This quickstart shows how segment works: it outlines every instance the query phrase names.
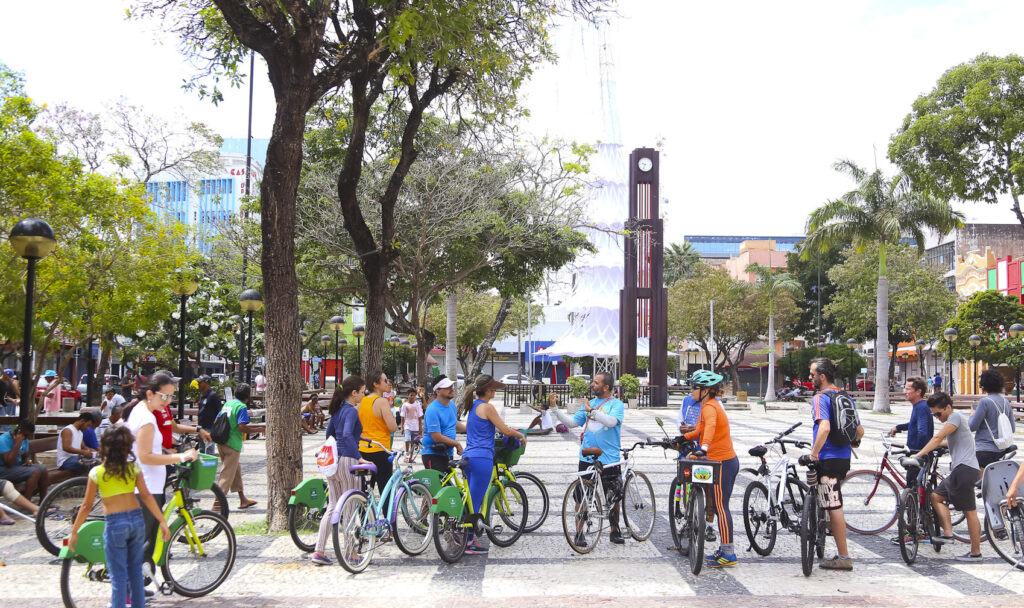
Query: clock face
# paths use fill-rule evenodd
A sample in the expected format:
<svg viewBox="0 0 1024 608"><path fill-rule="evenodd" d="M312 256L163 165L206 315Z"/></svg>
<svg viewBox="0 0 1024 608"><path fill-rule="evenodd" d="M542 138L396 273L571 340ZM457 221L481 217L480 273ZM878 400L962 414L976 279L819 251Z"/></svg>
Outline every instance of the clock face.
<svg viewBox="0 0 1024 608"><path fill-rule="evenodd" d="M646 172L651 170L653 164L650 158L645 157L638 160L638 167L641 171Z"/></svg>

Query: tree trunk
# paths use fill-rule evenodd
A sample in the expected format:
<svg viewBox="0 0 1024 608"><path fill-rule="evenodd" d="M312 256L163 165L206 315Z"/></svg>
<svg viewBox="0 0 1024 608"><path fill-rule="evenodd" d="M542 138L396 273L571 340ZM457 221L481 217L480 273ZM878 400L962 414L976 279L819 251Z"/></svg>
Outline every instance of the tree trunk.
<svg viewBox="0 0 1024 608"><path fill-rule="evenodd" d="M447 297L446 304L446 310L445 371L446 375L454 381L457 376L457 303L458 303L456 290L452 289Z"/></svg>
<svg viewBox="0 0 1024 608"><path fill-rule="evenodd" d="M368 296L366 310L366 332L363 338L363 351L361 355L362 367L362 375L369 387L371 375L383 370L383 353L386 313L385 292L388 284L378 263L375 271L371 273L372 280L368 282Z"/></svg>
<svg viewBox="0 0 1024 608"><path fill-rule="evenodd" d="M771 313L769 319L768 344L769 351L768 354L767 377L767 384L764 397L766 402L776 400L775 381L775 372L774 363L775 359L774 338L774 319Z"/></svg>
<svg viewBox="0 0 1024 608"><path fill-rule="evenodd" d="M105 339L100 342L101 347L98 368L95 372L93 379L92 399L88 406L98 408L102 400L106 396L102 393L105 376L108 371L112 348L112 344Z"/></svg>
<svg viewBox="0 0 1024 608"><path fill-rule="evenodd" d="M512 303L512 298L504 297L501 301L494 321L488 333L476 352L477 356L473 365L467 378L474 378L481 373L483 366L487 360L490 350L506 319Z"/></svg>
<svg viewBox="0 0 1024 608"><path fill-rule="evenodd" d="M275 83L278 102L274 126L267 153L267 162L261 188L262 268L265 304L264 331L267 385L263 405L266 409L267 519L271 531L287 530L287 502L290 492L302 479L302 447L299 411L301 407L302 383L298 334L298 296L295 254L295 215L297 190L302 160L302 145L305 123L306 101L299 90L284 91Z"/></svg>
<svg viewBox="0 0 1024 608"><path fill-rule="evenodd" d="M877 285L876 307L875 382L875 391L873 411L884 413L890 413L888 388L889 380L885 376L889 368L888 319L889 283L885 274L880 273Z"/></svg>

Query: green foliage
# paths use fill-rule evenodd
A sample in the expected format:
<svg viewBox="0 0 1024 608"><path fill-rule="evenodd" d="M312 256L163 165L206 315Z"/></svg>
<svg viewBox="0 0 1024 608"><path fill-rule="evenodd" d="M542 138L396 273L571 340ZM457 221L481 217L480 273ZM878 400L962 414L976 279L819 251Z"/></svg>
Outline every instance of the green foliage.
<svg viewBox="0 0 1024 608"><path fill-rule="evenodd" d="M996 204L1000 195L1011 194L1012 208L1019 221L1024 224L1018 198L1024 187L1024 87L1024 58L1013 53L1004 57L981 54L970 61L951 68L940 77L933 90L915 99L912 110L890 141L888 157L911 177L917 186L942 197Z"/></svg>
<svg viewBox="0 0 1024 608"><path fill-rule="evenodd" d="M663 276L665 285L671 285L682 279L693 278L696 267L700 262L699 254L693 247L692 243L685 242L681 245L676 243L670 244L664 253L664 265Z"/></svg>
<svg viewBox="0 0 1024 608"><path fill-rule="evenodd" d="M465 373L472 363L471 355L487 336L493 325L501 302L501 297L485 292L473 291L464 287L457 290L457 324L456 336L458 347L457 356ZM525 300L513 300L504 323L494 339L500 340L531 327L527 322L528 317ZM436 336L439 345L443 345L446 334L447 312L446 301L440 300L427 310L424 327ZM535 305L529 317L533 327L544 321L543 310Z"/></svg>
<svg viewBox="0 0 1024 608"><path fill-rule="evenodd" d="M956 316L945 326L957 329L958 334L957 339L953 341L953 355L959 359L970 359L973 355L973 349L968 340L972 334L977 334L983 339L977 349L978 359L991 363L1007 363L1014 366L1021 365L1024 354L1021 338L1010 339L1006 332L1013 323L1024 323L1024 308L1016 297L1011 295L1003 295L996 291L982 291L974 294L956 310ZM949 344L944 340L940 340L939 350L949 354Z"/></svg>
<svg viewBox="0 0 1024 608"><path fill-rule="evenodd" d="M835 335L839 333L832 318L823 315L820 320L820 333L818 329L818 309L819 301L818 288L820 284L820 304L823 310L832 301L836 288L827 274L831 268L843 260L842 251L845 247L834 248L825 253L815 252L808 257L802 256L803 242L799 250L787 253L787 270L799 281L802 293L797 299L799 314L791 326L780 329L780 333L791 336L806 336L813 342L821 341L826 336Z"/></svg>
<svg viewBox="0 0 1024 608"><path fill-rule="evenodd" d="M810 364L813 359L823 356L834 362L837 367L837 383L844 381L850 376L851 365L850 361L852 355L852 369L855 376L859 373L860 369L867 366L866 360L854 350L848 349L845 344L827 343L824 354L820 354L816 346L810 346L790 351L784 356L777 359L777 363L781 374L792 379L804 381L808 379Z"/></svg>
<svg viewBox="0 0 1024 608"><path fill-rule="evenodd" d="M570 396L575 398L586 396L589 391L588 383L584 379L577 376L571 376L567 379L567 383L569 386Z"/></svg>
<svg viewBox="0 0 1024 608"><path fill-rule="evenodd" d="M619 382L622 392L623 399L628 400L637 398L640 388L639 380L633 374L624 374L619 378Z"/></svg>

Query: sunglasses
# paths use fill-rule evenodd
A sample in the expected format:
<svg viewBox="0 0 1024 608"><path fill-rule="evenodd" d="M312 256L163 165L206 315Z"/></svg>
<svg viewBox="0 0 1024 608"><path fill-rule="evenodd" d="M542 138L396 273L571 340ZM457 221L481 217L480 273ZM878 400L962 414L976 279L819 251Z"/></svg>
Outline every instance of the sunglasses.
<svg viewBox="0 0 1024 608"><path fill-rule="evenodd" d="M937 412L932 412L932 415L937 419L941 418L941 415L944 410L941 410Z"/></svg>
<svg viewBox="0 0 1024 608"><path fill-rule="evenodd" d="M157 391L155 393L157 396L158 394L162 402L169 402L173 397L173 393L167 394Z"/></svg>

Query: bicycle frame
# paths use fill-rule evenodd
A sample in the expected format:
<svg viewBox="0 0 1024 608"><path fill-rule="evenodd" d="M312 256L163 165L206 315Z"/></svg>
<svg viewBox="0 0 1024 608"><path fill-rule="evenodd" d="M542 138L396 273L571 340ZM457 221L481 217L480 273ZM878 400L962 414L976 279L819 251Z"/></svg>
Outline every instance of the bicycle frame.
<svg viewBox="0 0 1024 608"><path fill-rule="evenodd" d="M163 513L166 521L176 512L179 516L169 527L172 535L183 526L187 526L189 531L184 537L187 541L191 550L196 550L201 555L206 555L201 540L196 532L191 512L185 507L183 493L179 487L175 492L170 502L166 505ZM166 559L166 544L161 535L157 534L156 542L154 543L153 560L157 566L162 566ZM194 513L198 514L201 510L195 508Z"/></svg>
<svg viewBox="0 0 1024 608"><path fill-rule="evenodd" d="M333 526L340 522L342 506L349 495L356 493L362 493L367 496L368 506L363 524L364 528L368 534L376 536L381 535L379 527L381 523L390 526L391 522L389 513L392 500L400 487L408 488L407 471L400 466L396 467L381 493L379 500L375 497L373 490L366 490L366 478L362 478L362 488L347 491L337 503L331 517L331 522ZM404 452L400 450L393 451L389 450L379 443L374 442L390 454L392 461L399 460ZM387 509L382 518L381 508ZM376 518L373 522L369 521L370 517Z"/></svg>

